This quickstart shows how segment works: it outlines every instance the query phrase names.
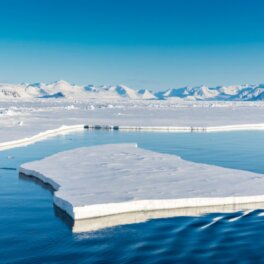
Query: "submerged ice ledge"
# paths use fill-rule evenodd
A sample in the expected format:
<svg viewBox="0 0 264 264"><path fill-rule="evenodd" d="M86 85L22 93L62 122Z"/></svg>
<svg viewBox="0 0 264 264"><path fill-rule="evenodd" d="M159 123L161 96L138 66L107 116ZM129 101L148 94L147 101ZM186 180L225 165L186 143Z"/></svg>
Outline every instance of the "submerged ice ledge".
<svg viewBox="0 0 264 264"><path fill-rule="evenodd" d="M138 148L136 144L114 144L80 148L63 152L53 155L42 160L23 164L20 168L20 173L38 178L41 181L50 185L55 189L54 198L54 203L74 219L84 219L132 212L194 207L250 203L264 202L264 177L260 174L244 171L229 169L186 161L177 156L158 153Z"/></svg>

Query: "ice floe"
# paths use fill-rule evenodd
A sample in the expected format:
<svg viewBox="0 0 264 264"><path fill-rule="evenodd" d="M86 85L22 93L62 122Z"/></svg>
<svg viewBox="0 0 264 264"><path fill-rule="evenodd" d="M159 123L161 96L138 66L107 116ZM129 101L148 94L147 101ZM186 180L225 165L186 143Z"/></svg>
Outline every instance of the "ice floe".
<svg viewBox="0 0 264 264"><path fill-rule="evenodd" d="M158 153L138 148L136 144L113 144L81 148L63 152L56 154L39 161L35 161L21 165L20 173L37 178L43 182L49 184L55 189L54 198L54 204L63 210L75 220L106 216L124 213L194 207L229 205L264 202L264 179L263 175L250 172L225 168L186 161L177 156Z"/></svg>

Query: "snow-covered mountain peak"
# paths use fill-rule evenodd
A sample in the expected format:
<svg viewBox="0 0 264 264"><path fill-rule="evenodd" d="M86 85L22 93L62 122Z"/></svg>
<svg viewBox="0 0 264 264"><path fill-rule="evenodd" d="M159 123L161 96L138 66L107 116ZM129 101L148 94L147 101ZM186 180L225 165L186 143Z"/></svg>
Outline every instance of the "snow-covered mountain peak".
<svg viewBox="0 0 264 264"><path fill-rule="evenodd" d="M138 99L138 95L136 90L130 88L124 85L120 84L120 85L110 87L108 90L109 91L117 94L118 96L132 99Z"/></svg>
<svg viewBox="0 0 264 264"><path fill-rule="evenodd" d="M56 81L51 83L47 85L49 87L53 87L55 89L62 89L60 90L67 89L71 89L75 86L63 80L58 80L60 81Z"/></svg>
<svg viewBox="0 0 264 264"><path fill-rule="evenodd" d="M141 95L141 98L144 99L148 100L153 99L157 99L157 97L152 93L153 92L147 89L140 89L142 90L138 90L138 94Z"/></svg>

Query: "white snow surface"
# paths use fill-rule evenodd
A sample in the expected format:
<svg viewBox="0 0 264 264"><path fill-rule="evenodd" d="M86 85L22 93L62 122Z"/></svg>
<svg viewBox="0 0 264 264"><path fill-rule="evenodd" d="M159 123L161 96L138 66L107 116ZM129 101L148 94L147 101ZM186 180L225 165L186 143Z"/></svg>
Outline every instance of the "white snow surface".
<svg viewBox="0 0 264 264"><path fill-rule="evenodd" d="M177 156L158 153L138 148L136 144L113 144L81 148L59 153L43 159L24 164L20 168L20 172L26 175L31 175L52 186L56 190L54 194L54 203L69 214L74 219L83 219L131 212L194 207L264 202L264 175L244 171L229 169L186 161Z"/></svg>
<svg viewBox="0 0 264 264"><path fill-rule="evenodd" d="M264 130L264 102L198 102L194 101L190 102L177 102L162 100L129 100L125 99L119 100L103 100L91 99L87 100L43 99L38 99L27 101L0 101L0 150L11 148L32 143L50 136L65 132L65 125L69 133L76 130L80 131L83 125L119 126L123 129L165 131L220 131L243 130Z"/></svg>

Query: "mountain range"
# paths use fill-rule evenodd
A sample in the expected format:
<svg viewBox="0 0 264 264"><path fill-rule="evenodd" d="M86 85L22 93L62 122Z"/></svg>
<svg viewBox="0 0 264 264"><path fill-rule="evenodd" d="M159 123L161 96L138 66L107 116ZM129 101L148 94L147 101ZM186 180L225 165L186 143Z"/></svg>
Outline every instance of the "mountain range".
<svg viewBox="0 0 264 264"><path fill-rule="evenodd" d="M78 85L71 84L62 80L50 83L16 84L0 84L0 99L26 99L41 98L45 99L52 98L81 99L79 100L90 99L120 99L143 100L184 100L215 101L219 100L224 101L255 101L264 100L264 84L252 85L243 85L221 86L212 87L204 86L198 86L192 87L188 86L180 88L174 88L163 91L155 92L146 89L140 90L135 90L123 85L110 86Z"/></svg>

